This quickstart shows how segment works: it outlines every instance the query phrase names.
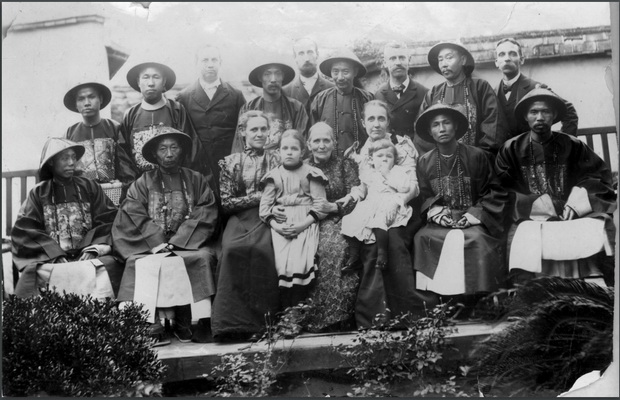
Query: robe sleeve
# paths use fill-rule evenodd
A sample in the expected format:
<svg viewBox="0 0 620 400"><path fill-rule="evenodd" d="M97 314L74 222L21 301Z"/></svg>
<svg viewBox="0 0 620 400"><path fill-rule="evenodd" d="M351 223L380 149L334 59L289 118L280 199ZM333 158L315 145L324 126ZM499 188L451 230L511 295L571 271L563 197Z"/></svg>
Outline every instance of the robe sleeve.
<svg viewBox="0 0 620 400"><path fill-rule="evenodd" d="M218 218L218 209L213 192L211 190L205 178L199 175L192 175L189 171L183 170L186 182L192 182L193 194L196 202L188 219L181 224L174 235L167 242L185 250L196 250L214 238L216 230Z"/></svg>
<svg viewBox="0 0 620 400"><path fill-rule="evenodd" d="M112 234L113 248L115 253L125 260L132 255L137 254L149 253L154 247L166 242L163 229L153 222L152 218L148 214L148 202L149 196L147 182L148 177L145 173L131 185L117 215L112 228Z"/></svg>
<svg viewBox="0 0 620 400"><path fill-rule="evenodd" d="M43 207L40 201L41 186L32 189L27 199L22 206L17 217L17 219L11 232L12 254L14 262L19 271L23 271L27 266L47 262L60 256L66 256L65 251L61 249L60 245L46 232L44 222Z"/></svg>
<svg viewBox="0 0 620 400"><path fill-rule="evenodd" d="M123 125L117 126L116 139L117 137L116 159L116 163L117 177L122 183L129 184L137 178L138 172L134 162L127 151L127 145L126 140L127 134L123 130Z"/></svg>
<svg viewBox="0 0 620 400"><path fill-rule="evenodd" d="M436 151L433 153L428 153L419 159L416 172L419 188L419 196L422 203L421 208L421 213L422 215L428 212L433 205L443 206L443 199L440 195L433 192L432 186L429 177L430 177L428 169L430 165L434 165L434 160L433 156L437 156Z"/></svg>
<svg viewBox="0 0 620 400"><path fill-rule="evenodd" d="M579 174L574 186L585 188L588 193L588 198L593 211L611 214L616 210L617 205L616 200L616 196L612 187L612 177L610 169L605 162L584 143L579 140L573 139L574 147L570 160L574 160L579 165L574 169Z"/></svg>
<svg viewBox="0 0 620 400"><path fill-rule="evenodd" d="M298 106L300 107L296 107L296 114L295 119L293 124L296 130L297 130L303 135L304 139L308 140L309 122L309 118L305 109L302 104Z"/></svg>
<svg viewBox="0 0 620 400"><path fill-rule="evenodd" d="M237 121L237 126L234 137L231 150L231 154L240 153L244 151L245 146L244 139L241 133L241 129ZM240 108L238 116L238 122L242 114L248 111L248 104L246 103Z"/></svg>
<svg viewBox="0 0 620 400"><path fill-rule="evenodd" d="M477 98L479 125L482 136L477 146L495 155L498 150L509 137L506 120L502 112L499 111L499 106L497 96L488 82L478 79L475 83L476 86L475 91Z"/></svg>
<svg viewBox="0 0 620 400"><path fill-rule="evenodd" d="M480 154L474 158L469 160L463 160L472 168L475 175L470 177L472 184L472 188L478 197L474 205L467 210L468 213L478 219L488 230L492 235L497 236L501 235L503 231L504 208L508 200L508 194L505 189L501 186L497 177L487 156L483 154Z"/></svg>

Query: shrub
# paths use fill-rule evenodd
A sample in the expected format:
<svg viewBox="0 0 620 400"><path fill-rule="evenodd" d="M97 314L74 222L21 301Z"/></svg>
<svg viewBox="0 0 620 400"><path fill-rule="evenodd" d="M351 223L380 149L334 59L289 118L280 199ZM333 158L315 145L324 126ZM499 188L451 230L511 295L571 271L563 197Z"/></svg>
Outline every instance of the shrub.
<svg viewBox="0 0 620 400"><path fill-rule="evenodd" d="M414 396L421 396L429 393L459 395L453 376L442 384L435 383L439 374L443 372L440 363L443 353L448 347L445 338L447 334L455 331L454 324L447 316L452 307L442 303L430 311L426 317L415 319L408 314L402 315L385 322L385 315L378 314L372 328L359 330L351 345L339 345L334 349L340 353L349 369L347 373L358 383L352 387L353 392L347 395L356 397L387 396L391 394L391 383L404 380L416 380L419 390L415 391ZM402 326L406 326L405 330L395 330ZM432 383L425 378L433 377Z"/></svg>
<svg viewBox="0 0 620 400"><path fill-rule="evenodd" d="M116 303L111 300L102 301L73 294L62 294L49 290L43 290L41 296L23 299L12 296L3 302L2 362L3 366L3 393L9 396L31 396L37 394L90 397L99 396L160 395L164 367L152 348L152 340L148 335L148 325L145 312L141 306L131 304L119 311Z"/></svg>

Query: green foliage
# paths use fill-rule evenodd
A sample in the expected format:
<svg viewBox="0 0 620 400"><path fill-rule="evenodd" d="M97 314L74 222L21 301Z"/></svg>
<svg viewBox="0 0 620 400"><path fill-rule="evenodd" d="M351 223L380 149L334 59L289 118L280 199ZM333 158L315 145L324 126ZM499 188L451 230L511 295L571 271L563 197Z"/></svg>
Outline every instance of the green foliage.
<svg viewBox="0 0 620 400"><path fill-rule="evenodd" d="M3 393L9 396L31 396L37 394L89 397L98 396L118 396L161 395L161 383L164 367L152 348L152 339L148 336L146 314L139 305L130 305L120 310L113 300L102 301L73 294L61 294L46 289L37 297L22 299L12 296L3 302L2 362L3 366Z"/></svg>
<svg viewBox="0 0 620 400"><path fill-rule="evenodd" d="M340 353L349 368L347 372L356 382L348 396L359 397L389 396L391 392L391 383L404 380L417 380L419 389L414 395L419 396L431 393L438 395L443 394L458 395L454 377L443 383L428 383L425 378L434 378L443 372L441 364L443 352L448 346L445 336L455 331L454 323L448 319L447 313L453 308L444 303L430 311L426 317L415 319L406 314L387 321L384 315L380 314L376 317L372 327L368 329L360 329L351 345L339 345L334 349ZM405 330L395 330L404 325Z"/></svg>
<svg viewBox="0 0 620 400"><path fill-rule="evenodd" d="M309 305L300 304L296 306L287 308L280 317L277 324L267 317L265 331L262 337L257 343L266 345L266 350L254 353L251 359L243 353L226 355L222 356L220 364L213 368L211 373L203 375L207 379L212 380L217 388L213 395L224 397L264 397L269 396L272 389L276 383L278 373L288 360L291 343L288 349L284 348L284 339L296 336L300 329L299 325L305 314L309 309ZM277 349L278 341L282 341L283 349Z"/></svg>
<svg viewBox="0 0 620 400"><path fill-rule="evenodd" d="M567 391L579 376L590 371L606 369L612 359L614 288L605 288L579 280L546 277L533 280L518 288L509 313L509 325L500 332L490 336L476 345L472 352L472 360L478 374L490 388L516 387L512 395L519 395L524 391L540 391L544 390Z"/></svg>

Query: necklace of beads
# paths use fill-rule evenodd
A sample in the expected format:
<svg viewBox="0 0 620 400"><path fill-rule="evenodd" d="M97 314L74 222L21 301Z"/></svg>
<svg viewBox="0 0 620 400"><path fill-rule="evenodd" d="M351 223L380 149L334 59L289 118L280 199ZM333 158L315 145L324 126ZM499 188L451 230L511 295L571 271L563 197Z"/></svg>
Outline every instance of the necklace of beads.
<svg viewBox="0 0 620 400"><path fill-rule="evenodd" d="M174 232L171 230L172 219L172 211L169 205L169 201L166 197L166 189L165 184L162 173L160 169L158 169L159 179L163 196L163 203L162 210L164 213L164 218L165 234L168 235ZM183 199L187 209L187 213L184 217L185 220L188 220L191 213L192 209L191 205L188 200L187 190L187 186L181 170L179 169L179 173L182 183L182 189ZM172 189L168 191L172 194Z"/></svg>
<svg viewBox="0 0 620 400"><path fill-rule="evenodd" d="M82 220L82 236L87 230L88 232L88 227L86 223L86 216L84 211L82 197L80 188L75 183L72 178L72 182L77 194L80 213ZM56 185L52 184L52 191L51 198L52 204L54 211L54 215L56 222L56 229L55 234L58 242L60 245L60 225L55 193L55 186ZM67 197L65 185L59 182L58 183L63 189L63 193L66 202L68 200ZM70 224L67 229L71 240L73 246L73 237Z"/></svg>
<svg viewBox="0 0 620 400"><path fill-rule="evenodd" d="M540 181L537 179L533 179L536 187L539 193L553 193L549 183L549 175L547 167L545 152L543 146L543 160L542 164L545 175L544 183L545 187L541 189ZM548 142L553 142L553 159L554 171L557 171L558 161L557 163L558 155L558 151L557 144L555 141L555 136L552 131L552 135ZM529 140L529 145L531 166L535 170L536 161L534 156L533 141L530 133Z"/></svg>
<svg viewBox="0 0 620 400"><path fill-rule="evenodd" d="M352 95L352 108L353 112L354 134L354 145L357 144L355 152L359 154L359 137L358 126L357 109L357 105L355 93L355 88L353 88ZM335 116L333 129L337 140L337 135L339 131L339 121L337 103L337 95L338 91L334 89L334 116ZM343 103L346 96L343 93Z"/></svg>
<svg viewBox="0 0 620 400"><path fill-rule="evenodd" d="M466 116L469 122L470 109L469 94L469 89L467 83L467 77L463 81L453 86L457 86L463 84L464 88L464 104L466 111ZM444 104L445 96L448 85L446 84L443 88L440 97L440 103ZM460 140L468 144L468 136L473 128L469 127L466 133Z"/></svg>
<svg viewBox="0 0 620 400"><path fill-rule="evenodd" d="M459 189L460 201L464 200L464 186L462 169L460 155L460 146L457 141L456 150L456 157L452 164L452 166L446 176L449 177L454 169L455 165L457 169L457 177ZM440 161L441 157L436 157L436 171L438 178L439 189L439 193L443 199L444 196L444 190L442 178L441 164ZM437 150L438 154L440 154L438 148Z"/></svg>

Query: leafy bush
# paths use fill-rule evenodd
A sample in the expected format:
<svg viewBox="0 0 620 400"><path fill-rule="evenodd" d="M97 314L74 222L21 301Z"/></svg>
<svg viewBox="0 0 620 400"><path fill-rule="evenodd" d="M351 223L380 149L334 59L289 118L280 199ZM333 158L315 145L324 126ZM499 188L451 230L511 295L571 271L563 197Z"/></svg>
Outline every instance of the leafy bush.
<svg viewBox="0 0 620 400"><path fill-rule="evenodd" d="M545 277L532 280L517 289L508 317L509 326L476 344L471 355L477 373L489 388L515 387L510 396L520 396L525 391L555 390L559 392L568 390L578 377L593 370L604 370L612 360L614 293L612 288L605 288L579 280L554 277Z"/></svg>
<svg viewBox="0 0 620 400"><path fill-rule="evenodd" d="M79 396L83 397L106 396L160 395L164 367L152 348L152 340L148 335L148 325L145 312L139 305L129 305L120 311L113 300L102 301L73 294L61 294L45 289L39 297L22 299L12 296L3 302L2 362L3 366L3 393L9 396L29 396L40 394L59 396Z"/></svg>
<svg viewBox="0 0 620 400"><path fill-rule="evenodd" d="M359 330L351 345L339 345L334 349L340 353L349 369L346 373L354 379L353 392L347 395L357 397L386 396L390 395L392 383L402 380L417 380L418 388L413 395L420 396L428 393L458 395L454 377L446 380L445 384L437 384L434 378L431 383L425 380L426 375L436 378L442 371L441 363L443 351L447 349L446 335L455 331L454 324L447 316L452 307L442 303L430 311L426 317L415 319L408 314L402 315L385 322L385 315L378 314L371 328ZM407 326L405 330L395 330L402 326Z"/></svg>

